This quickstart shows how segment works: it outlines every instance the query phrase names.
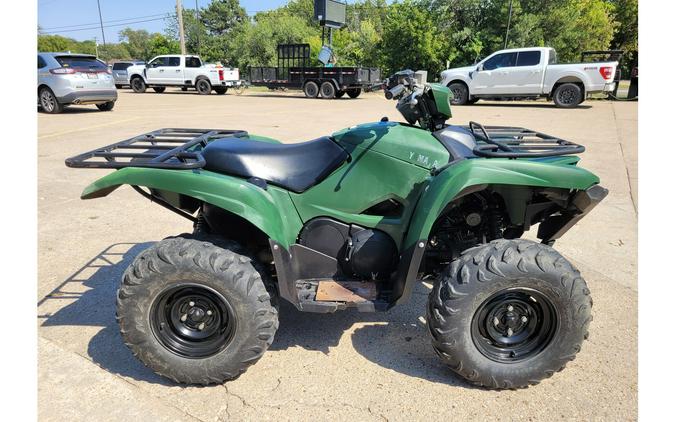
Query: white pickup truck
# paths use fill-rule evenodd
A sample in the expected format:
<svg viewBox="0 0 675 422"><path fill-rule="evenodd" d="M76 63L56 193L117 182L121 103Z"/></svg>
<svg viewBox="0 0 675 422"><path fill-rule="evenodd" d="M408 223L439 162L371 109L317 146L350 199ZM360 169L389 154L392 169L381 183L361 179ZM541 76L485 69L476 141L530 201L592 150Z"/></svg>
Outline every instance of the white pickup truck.
<svg viewBox="0 0 675 422"><path fill-rule="evenodd" d="M451 104L472 104L481 99L519 99L545 97L554 101L557 106L568 108L575 107L584 101L589 94L600 92L611 92L614 88L614 78L618 62L600 62L569 64L557 64L556 53L553 48L539 47L502 50L496 52L474 65L460 68L449 69L441 72L441 82L450 88L454 97Z"/></svg>
<svg viewBox="0 0 675 422"><path fill-rule="evenodd" d="M144 93L149 86L157 93L164 92L167 86L181 87L184 91L193 86L198 93L208 95L212 90L219 94L225 94L228 88L241 84L239 77L239 70L235 68L227 68L203 63L199 56L189 55L161 55L154 58L144 65L134 65L127 68L129 84L135 93Z"/></svg>

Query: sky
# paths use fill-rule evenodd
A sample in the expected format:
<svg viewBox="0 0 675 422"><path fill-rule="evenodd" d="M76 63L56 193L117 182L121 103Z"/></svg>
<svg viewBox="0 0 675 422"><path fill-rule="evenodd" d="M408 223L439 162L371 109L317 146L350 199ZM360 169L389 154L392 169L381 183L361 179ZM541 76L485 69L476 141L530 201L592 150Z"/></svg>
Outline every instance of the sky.
<svg viewBox="0 0 675 422"><path fill-rule="evenodd" d="M43 33L53 33L78 40L92 40L96 37L99 43L102 43L98 9L96 0L38 0L38 24L42 29ZM127 27L135 29L145 29L151 32L163 32L165 24L161 14L174 13L176 0L99 0L104 26L106 42L119 42L118 32ZM273 9L287 3L288 0L240 0L240 4L244 7L250 16L257 11ZM195 0L183 0L183 8L195 8ZM211 0L197 0L199 7L203 8L209 4Z"/></svg>

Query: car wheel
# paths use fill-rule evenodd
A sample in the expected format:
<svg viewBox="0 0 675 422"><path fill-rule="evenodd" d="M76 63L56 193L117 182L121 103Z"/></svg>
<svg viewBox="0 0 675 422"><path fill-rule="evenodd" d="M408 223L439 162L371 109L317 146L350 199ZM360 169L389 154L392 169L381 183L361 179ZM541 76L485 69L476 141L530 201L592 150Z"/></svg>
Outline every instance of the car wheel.
<svg viewBox="0 0 675 422"><path fill-rule="evenodd" d="M469 100L469 93L467 87L462 83L458 82L448 84L449 90L453 93L453 98L451 101L451 105L465 105Z"/></svg>
<svg viewBox="0 0 675 422"><path fill-rule="evenodd" d="M319 88L316 82L312 81L308 81L305 85L303 90L306 97L311 98L317 98L317 97L319 93Z"/></svg>
<svg viewBox="0 0 675 422"><path fill-rule="evenodd" d="M132 90L136 93L143 93L145 92L147 87L143 79L139 77L137 77L131 80L131 86Z"/></svg>
<svg viewBox="0 0 675 422"><path fill-rule="evenodd" d="M52 114L60 113L63 111L64 107L58 100L51 89L47 87L43 87L39 92L39 102L44 112Z"/></svg>
<svg viewBox="0 0 675 422"><path fill-rule="evenodd" d="M200 95L208 95L212 92L212 87L209 81L205 79L199 79L196 83L196 89Z"/></svg>
<svg viewBox="0 0 675 422"><path fill-rule="evenodd" d="M96 104L96 107L101 111L110 111L114 108L115 102L113 101L109 101L111 102L108 102L100 104Z"/></svg>
<svg viewBox="0 0 675 422"><path fill-rule="evenodd" d="M226 94L226 93L228 89L227 87L216 87L218 88L214 88L214 92L215 91L217 95L222 95Z"/></svg>
<svg viewBox="0 0 675 422"><path fill-rule="evenodd" d="M188 91L188 87L184 86L182 86L181 89L181 91Z"/></svg>
<svg viewBox="0 0 675 422"><path fill-rule="evenodd" d="M117 84L115 84L116 89L122 89L123 87L123 85Z"/></svg>
<svg viewBox="0 0 675 422"><path fill-rule="evenodd" d="M163 93L166 89L166 87L153 87L152 89L157 93Z"/></svg>
<svg viewBox="0 0 675 422"><path fill-rule="evenodd" d="M557 87L554 93L553 98L554 102L558 107L565 108L573 108L577 106L582 102L583 98L582 90L577 84L571 83L564 83Z"/></svg>
<svg viewBox="0 0 675 422"><path fill-rule="evenodd" d="M259 359L271 344L279 324L273 288L268 289L265 283L266 276L253 259L243 254L234 242L223 243L180 237L163 240L142 252L125 271L117 296L117 319L124 342L143 363L159 374L180 383L205 385L217 383L236 378Z"/></svg>

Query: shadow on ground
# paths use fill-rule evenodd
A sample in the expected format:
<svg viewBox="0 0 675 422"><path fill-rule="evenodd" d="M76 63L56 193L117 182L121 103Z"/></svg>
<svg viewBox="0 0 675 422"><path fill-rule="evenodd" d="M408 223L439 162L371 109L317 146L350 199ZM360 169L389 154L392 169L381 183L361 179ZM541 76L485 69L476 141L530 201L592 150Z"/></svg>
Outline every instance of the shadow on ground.
<svg viewBox="0 0 675 422"><path fill-rule="evenodd" d="M518 108L539 108L550 109L557 108L555 104L551 102L536 102L536 101L516 103L505 101L493 101L485 100L488 102L480 101L472 105L456 106L452 107L495 107ZM593 107L587 104L576 106L577 109L589 109Z"/></svg>
<svg viewBox="0 0 675 422"><path fill-rule="evenodd" d="M331 348L337 347L345 332L357 325L350 337L354 349L365 358L378 365L413 377L422 378L433 382L465 387L470 387L451 372L433 352L422 316L429 288L422 283L418 283L409 302L384 313L361 313L354 310L349 310L332 314L316 314L300 312L287 302L281 300L280 313L280 327L268 352L282 352L288 348L297 347L329 354ZM169 386L176 385L157 375L137 360L123 343L115 318L115 301L118 284L124 271L139 253L153 244L153 242L114 244L102 251L64 281L59 286L38 302L38 315L42 327L67 326L83 326L104 327L89 340L87 351L90 358L99 366L110 372L142 381Z"/></svg>

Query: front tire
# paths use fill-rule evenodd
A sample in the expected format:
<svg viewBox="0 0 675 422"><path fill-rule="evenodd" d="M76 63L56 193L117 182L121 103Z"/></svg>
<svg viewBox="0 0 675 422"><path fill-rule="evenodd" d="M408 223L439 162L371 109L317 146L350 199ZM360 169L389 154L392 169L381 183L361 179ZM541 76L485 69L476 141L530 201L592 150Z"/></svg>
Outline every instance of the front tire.
<svg viewBox="0 0 675 422"><path fill-rule="evenodd" d="M230 242L218 242L218 247L211 242L183 237L164 239L142 252L125 271L117 297L117 318L124 342L143 363L159 374L180 383L207 385L236 378L260 358L272 342L278 326L278 311L272 304L272 298L263 281L263 274L257 270L252 260L238 252L240 248Z"/></svg>
<svg viewBox="0 0 675 422"><path fill-rule="evenodd" d="M196 89L200 95L207 95L211 94L212 88L211 84L208 80L204 79L199 79L196 83Z"/></svg>
<svg viewBox="0 0 675 422"><path fill-rule="evenodd" d="M447 85L449 89L453 94L453 98L451 102L452 105L466 105L469 101L469 92L467 86L464 84L459 82L455 82Z"/></svg>
<svg viewBox="0 0 675 422"><path fill-rule="evenodd" d="M576 268L550 246L525 240L497 240L488 244L469 249L449 265L435 284L430 294L427 310L427 321L434 349L450 368L472 384L495 389L520 388L535 384L563 369L568 362L574 359L588 333L591 316L592 299L585 282Z"/></svg>
<svg viewBox="0 0 675 422"><path fill-rule="evenodd" d="M135 77L130 82L132 90L136 93L143 93L146 91L147 87L146 83L144 81L141 77Z"/></svg>
<svg viewBox="0 0 675 422"><path fill-rule="evenodd" d="M113 101L109 101L111 102L108 102L100 104L96 104L96 107L101 111L110 111L114 108L115 102Z"/></svg>
<svg viewBox="0 0 675 422"><path fill-rule="evenodd" d="M553 95L553 100L556 106L563 108L573 108L578 106L584 100L582 90L579 85L572 83L563 83L556 88Z"/></svg>

